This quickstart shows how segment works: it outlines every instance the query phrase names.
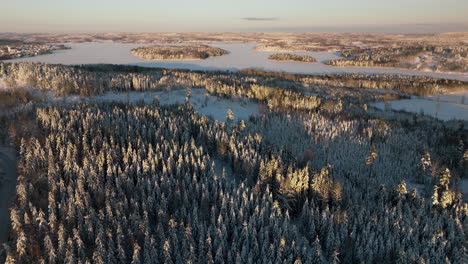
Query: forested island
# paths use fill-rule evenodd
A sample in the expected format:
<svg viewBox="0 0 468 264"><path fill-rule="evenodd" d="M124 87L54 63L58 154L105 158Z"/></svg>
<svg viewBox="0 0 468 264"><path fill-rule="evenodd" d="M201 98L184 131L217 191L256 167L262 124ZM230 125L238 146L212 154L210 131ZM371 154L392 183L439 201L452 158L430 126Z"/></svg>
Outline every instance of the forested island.
<svg viewBox="0 0 468 264"><path fill-rule="evenodd" d="M420 115L374 109L371 102L455 91L468 91L468 82L413 76L349 74L315 76L268 72L253 69L236 72L172 70L113 65L92 65L72 66L26 63L0 63L0 97L19 97L0 113L0 140L18 150L18 181L11 216L11 227L4 251L6 263L253 263L388 263L410 261L416 263L466 263L466 222L468 210L461 183L468 178L468 140L464 122L446 122ZM241 120L235 120L233 111L227 111L225 121L199 114L189 98L200 88L206 95L241 103L245 98L258 104L258 111ZM172 92L180 90L187 99L181 104L166 104L158 99L131 102L132 93ZM111 93L109 101L99 101L94 98Z"/></svg>
<svg viewBox="0 0 468 264"><path fill-rule="evenodd" d="M391 47L365 48L354 48L342 51L343 59L329 61L327 64L335 66L383 67L392 67L403 68L426 71L449 72L468 72L468 45L449 45L445 46L441 45L424 45L420 44L411 46Z"/></svg>
<svg viewBox="0 0 468 264"><path fill-rule="evenodd" d="M229 53L225 50L220 48L212 47L205 45L156 45L150 46L136 48L131 50L131 54L145 60L193 60L206 59L210 57L217 56L223 56Z"/></svg>
<svg viewBox="0 0 468 264"><path fill-rule="evenodd" d="M311 63L316 62L316 59L311 56L303 55L299 55L284 53L279 53L277 54L273 54L268 57L270 60L281 61L285 61L302 62L306 62Z"/></svg>

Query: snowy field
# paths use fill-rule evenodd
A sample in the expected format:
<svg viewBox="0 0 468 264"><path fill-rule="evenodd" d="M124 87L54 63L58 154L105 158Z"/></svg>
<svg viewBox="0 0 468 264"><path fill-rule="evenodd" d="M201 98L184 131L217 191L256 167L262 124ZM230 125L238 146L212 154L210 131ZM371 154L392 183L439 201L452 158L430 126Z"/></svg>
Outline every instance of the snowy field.
<svg viewBox="0 0 468 264"><path fill-rule="evenodd" d="M468 121L468 103L466 98L468 95L467 91L462 93L424 97L414 97L410 99L397 100L385 103L386 102L378 102L371 105L377 108L383 110L389 109L427 115L446 121L451 120L463 120Z"/></svg>
<svg viewBox="0 0 468 264"><path fill-rule="evenodd" d="M463 194L463 198L464 196L468 201L468 198L465 197L468 197L468 180L466 179L462 179L460 182L459 187L459 191Z"/></svg>
<svg viewBox="0 0 468 264"><path fill-rule="evenodd" d="M234 115L235 121L243 120L247 120L251 114L258 115L259 113L258 104L251 100L244 98L223 98L211 95L205 96L205 89L192 89L189 101L200 115L205 115L221 121L226 121L226 113L230 107ZM162 92L141 92L119 93L106 93L102 95L91 98L82 99L77 96L68 97L64 99L59 99L69 103L85 101L106 102L122 102L135 103L143 101L146 103L154 103L156 99L162 105L181 104L185 102L186 94L186 90L174 90L176 91Z"/></svg>

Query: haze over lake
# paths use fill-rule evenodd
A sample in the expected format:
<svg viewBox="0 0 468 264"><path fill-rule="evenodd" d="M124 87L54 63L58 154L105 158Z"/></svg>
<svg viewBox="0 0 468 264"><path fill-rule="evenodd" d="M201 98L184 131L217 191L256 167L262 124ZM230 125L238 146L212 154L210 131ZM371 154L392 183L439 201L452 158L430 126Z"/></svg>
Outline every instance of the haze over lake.
<svg viewBox="0 0 468 264"><path fill-rule="evenodd" d="M52 54L43 55L34 57L27 57L11 60L11 62L38 62L60 64L96 64L100 63L109 64L124 64L148 67L168 68L172 68L196 70L238 70L248 68L256 68L268 71L282 71L291 73L312 74L355 73L368 73L416 75L422 75L442 78L462 80L468 80L468 73L454 73L454 74L431 72L423 72L408 70L391 68L365 67L336 67L323 64L325 61L339 58L338 53L328 52L286 52L295 54L312 56L317 59L318 63L307 63L269 60L268 56L277 52L256 51L254 48L257 44L208 44L211 46L222 48L230 52L228 55L217 57L211 57L205 60L175 61L163 60L165 61L145 61L129 53L134 48L151 44L135 44L104 42L90 42L88 43L68 43L65 44L73 49L56 51Z"/></svg>

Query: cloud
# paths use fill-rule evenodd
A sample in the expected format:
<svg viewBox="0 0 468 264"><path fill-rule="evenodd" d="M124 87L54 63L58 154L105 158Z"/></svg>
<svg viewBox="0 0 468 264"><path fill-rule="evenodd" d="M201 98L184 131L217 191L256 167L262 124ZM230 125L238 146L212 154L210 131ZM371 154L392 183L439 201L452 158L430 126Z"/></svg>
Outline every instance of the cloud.
<svg viewBox="0 0 468 264"><path fill-rule="evenodd" d="M242 19L242 20L251 21L275 21L280 19L276 17L245 17L243 18Z"/></svg>

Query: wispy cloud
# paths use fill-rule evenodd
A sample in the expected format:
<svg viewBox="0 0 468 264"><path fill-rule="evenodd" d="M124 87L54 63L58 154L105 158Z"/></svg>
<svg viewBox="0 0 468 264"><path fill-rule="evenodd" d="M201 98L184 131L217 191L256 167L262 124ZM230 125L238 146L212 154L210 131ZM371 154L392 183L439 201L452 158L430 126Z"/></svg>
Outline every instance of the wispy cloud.
<svg viewBox="0 0 468 264"><path fill-rule="evenodd" d="M275 21L280 19L276 17L245 17L243 18L242 19L242 20L251 21Z"/></svg>

